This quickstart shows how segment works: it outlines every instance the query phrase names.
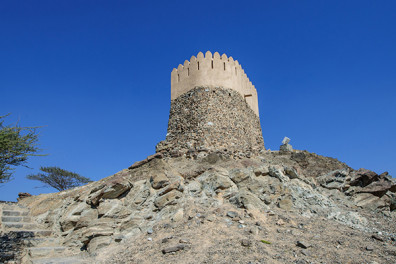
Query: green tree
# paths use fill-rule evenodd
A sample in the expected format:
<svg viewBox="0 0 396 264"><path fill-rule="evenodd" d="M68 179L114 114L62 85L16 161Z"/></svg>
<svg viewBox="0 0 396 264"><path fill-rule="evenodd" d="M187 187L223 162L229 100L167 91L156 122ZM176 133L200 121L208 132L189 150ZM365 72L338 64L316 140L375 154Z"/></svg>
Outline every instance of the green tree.
<svg viewBox="0 0 396 264"><path fill-rule="evenodd" d="M27 178L31 180L37 180L42 182L46 185L54 188L60 191L75 187L91 182L91 180L76 173L65 170L58 167L40 167L41 173L28 175Z"/></svg>
<svg viewBox="0 0 396 264"><path fill-rule="evenodd" d="M40 150L37 145L38 138L37 127L20 127L18 124L5 126L4 123L4 118L10 115L8 114L4 116L0 116L0 183L4 183L9 181L12 177L13 170L18 166L26 166L27 160L29 156L44 156L37 154Z"/></svg>

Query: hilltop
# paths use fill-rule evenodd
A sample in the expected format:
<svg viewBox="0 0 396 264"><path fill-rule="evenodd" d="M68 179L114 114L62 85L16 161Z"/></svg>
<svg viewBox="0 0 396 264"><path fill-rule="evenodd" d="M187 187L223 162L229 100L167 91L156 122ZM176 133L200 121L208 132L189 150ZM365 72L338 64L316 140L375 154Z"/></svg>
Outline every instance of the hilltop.
<svg viewBox="0 0 396 264"><path fill-rule="evenodd" d="M18 205L28 209L33 220L40 228L52 232L49 236L56 245L63 248L60 253L53 250L41 255L34 254L34 245L30 251L22 246L17 249L25 263L129 263L394 263L396 259L396 182L386 173L379 174L363 169L355 170L338 160L303 151L264 151L260 155L247 158L234 158L225 156L220 153L201 154L201 158L165 157L158 153L111 176L87 185L58 193L28 197L20 201ZM55 247L48 244L46 248Z"/></svg>

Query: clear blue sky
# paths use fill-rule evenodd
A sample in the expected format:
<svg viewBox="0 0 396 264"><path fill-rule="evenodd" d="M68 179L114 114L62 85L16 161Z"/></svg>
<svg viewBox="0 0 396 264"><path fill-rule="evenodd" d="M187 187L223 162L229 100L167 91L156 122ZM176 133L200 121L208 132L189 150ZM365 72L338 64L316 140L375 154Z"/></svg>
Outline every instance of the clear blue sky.
<svg viewBox="0 0 396 264"><path fill-rule="evenodd" d="M170 104L170 74L172 69L200 51L217 51L232 56L239 61L258 91L261 123L266 147L277 150L284 136L290 137L295 148L337 158L356 169L363 167L379 173L386 171L396 176L396 1L153 1L85 1L35 0L27 1L3 0L0 4L0 115L11 113L8 123L20 120L21 126L45 126L40 129L40 146L48 156L31 158L28 164L32 169L19 168L15 171L14 180L0 187L0 200L16 200L18 192L42 193L56 191L49 188L35 188L41 186L40 182L25 180L26 174L38 172L39 166L58 166L97 180L113 174L154 153L156 144L165 138Z"/></svg>

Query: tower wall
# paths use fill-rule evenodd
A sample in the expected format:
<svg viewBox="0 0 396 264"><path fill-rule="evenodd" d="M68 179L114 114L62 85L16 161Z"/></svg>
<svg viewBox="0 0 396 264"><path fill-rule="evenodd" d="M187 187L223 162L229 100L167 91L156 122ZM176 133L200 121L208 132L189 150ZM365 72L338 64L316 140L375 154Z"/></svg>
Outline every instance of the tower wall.
<svg viewBox="0 0 396 264"><path fill-rule="evenodd" d="M213 55L208 50L205 55L201 52L198 53L197 57L193 56L191 57L190 61L186 60L183 65L179 64L178 69L174 68L171 74L171 101L177 98L181 95L197 86L230 88L240 93L240 94L245 100L256 115L259 116L257 92L254 86L250 81L239 63L231 57L227 57L224 53L221 57L217 51Z"/></svg>
<svg viewBox="0 0 396 264"><path fill-rule="evenodd" d="M164 153L165 155L175 153L182 155L193 156L203 152L209 153L221 151L224 155L236 157L256 155L265 149L259 118L246 102L239 92L232 89L217 88L211 87L196 87L172 100L170 112L166 139L157 145L156 151Z"/></svg>
<svg viewBox="0 0 396 264"><path fill-rule="evenodd" d="M208 51L205 55L201 52L196 57L192 56L190 61L186 61L171 72L171 106L166 139L157 144L156 151L168 156L184 155L194 158L214 152L220 152L229 157L247 157L258 154L265 149L259 117L257 94L256 90L238 62L224 54L220 56L217 52L213 54Z"/></svg>

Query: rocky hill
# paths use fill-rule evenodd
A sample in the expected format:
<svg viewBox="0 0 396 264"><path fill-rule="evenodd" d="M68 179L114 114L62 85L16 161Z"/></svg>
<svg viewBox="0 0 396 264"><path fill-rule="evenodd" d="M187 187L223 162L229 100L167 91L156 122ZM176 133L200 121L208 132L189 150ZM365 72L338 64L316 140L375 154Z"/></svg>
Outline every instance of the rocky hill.
<svg viewBox="0 0 396 264"><path fill-rule="evenodd" d="M24 263L301 263L396 263L396 181L385 172L379 175L366 169L354 170L338 160L303 151L264 151L258 156L236 158L227 156L220 152L201 154L194 158L182 157L164 157L160 154L156 154L130 167L102 180L64 192L28 197L22 200L16 205L2 205L2 261L11 263L19 258ZM7 225L7 221L17 221L19 216L19 223L31 222L35 226L29 232L27 224ZM45 236L36 230L48 231Z"/></svg>

